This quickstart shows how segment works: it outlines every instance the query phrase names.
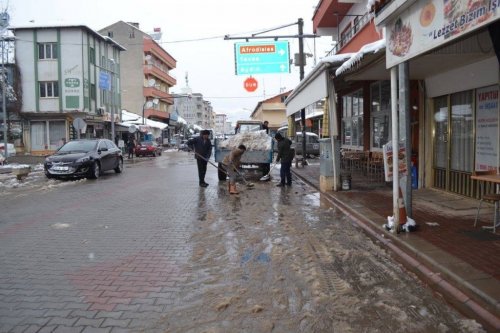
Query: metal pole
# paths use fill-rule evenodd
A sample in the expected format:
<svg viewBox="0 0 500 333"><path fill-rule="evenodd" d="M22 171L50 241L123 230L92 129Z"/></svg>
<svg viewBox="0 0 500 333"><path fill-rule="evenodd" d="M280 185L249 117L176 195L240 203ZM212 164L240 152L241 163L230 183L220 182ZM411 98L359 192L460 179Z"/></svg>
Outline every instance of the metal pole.
<svg viewBox="0 0 500 333"><path fill-rule="evenodd" d="M390 69L391 79L391 106L392 128L392 153L393 161L392 165L393 175L393 213L394 221L392 232L395 233L398 231L400 218L399 213L399 204L398 200L399 196L399 164L398 153L399 147L398 140L399 142L398 133L398 123L397 86L397 78L398 74L397 67L395 66Z"/></svg>
<svg viewBox="0 0 500 333"><path fill-rule="evenodd" d="M411 120L410 107L410 103L409 72L409 67L408 62L404 62L398 65L399 75L399 116L400 114L399 123L400 127L399 129L400 139L405 144L407 172L406 181L401 184L404 200L404 202L408 216L412 217L412 207L411 164L411 131L410 124Z"/></svg>
<svg viewBox="0 0 500 333"><path fill-rule="evenodd" d="M110 71L111 77L111 126L111 139L114 143L115 141L115 102L114 104L115 98L115 89L113 89L113 71L115 66L115 62L114 60L110 61L112 62L113 66Z"/></svg>
<svg viewBox="0 0 500 333"><path fill-rule="evenodd" d="M3 36L1 38L2 48L1 46L2 52L1 62L2 74L2 99L3 121L3 127L4 145L4 149L5 157L7 160L8 156L8 152L7 127L7 120L6 99L6 92L5 94L6 82L5 68L4 59L4 48L5 40Z"/></svg>
<svg viewBox="0 0 500 333"><path fill-rule="evenodd" d="M299 70L300 78L301 82L304 78L304 72L305 60L304 53L303 36L302 38L303 32L303 19L299 17L298 22L299 44L299 50L300 72ZM301 112L302 134L302 166L306 166L306 133L305 114L305 110L303 107L300 112Z"/></svg>

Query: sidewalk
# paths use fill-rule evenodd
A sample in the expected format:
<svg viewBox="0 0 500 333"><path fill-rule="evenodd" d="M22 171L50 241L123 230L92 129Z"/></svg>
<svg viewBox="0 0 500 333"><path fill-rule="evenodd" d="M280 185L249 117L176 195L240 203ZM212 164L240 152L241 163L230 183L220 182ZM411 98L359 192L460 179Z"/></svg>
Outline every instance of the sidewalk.
<svg viewBox="0 0 500 333"><path fill-rule="evenodd" d="M492 224L493 208L481 209L480 222L477 228L473 227L478 201L432 189L413 190L413 218L418 226L417 232L393 234L382 227L387 221L387 216L392 216L392 185L370 182L367 178L355 173L352 177L351 191L325 192L325 197L347 214L372 237L384 244L405 266L416 274L461 311L474 318L493 331L500 331L500 231L494 234L479 227ZM319 161L312 161L308 166L296 168L292 167L292 173L319 190Z"/></svg>

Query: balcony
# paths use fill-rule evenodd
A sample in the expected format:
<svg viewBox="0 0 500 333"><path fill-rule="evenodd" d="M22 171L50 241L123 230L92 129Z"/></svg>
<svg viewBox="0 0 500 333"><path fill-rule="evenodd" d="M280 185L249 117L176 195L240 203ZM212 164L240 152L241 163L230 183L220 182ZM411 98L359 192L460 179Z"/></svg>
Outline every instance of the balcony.
<svg viewBox="0 0 500 333"><path fill-rule="evenodd" d="M154 41L150 39L145 39L144 42L143 49L144 53L148 54L148 53L152 54L157 58L167 65L168 67L172 69L176 68L176 60L167 52L162 48Z"/></svg>
<svg viewBox="0 0 500 333"><path fill-rule="evenodd" d="M171 76L167 73L158 67L154 65L150 64L146 64L148 65L144 65L144 74L154 76L167 83L171 87L176 85L176 79Z"/></svg>
<svg viewBox="0 0 500 333"><path fill-rule="evenodd" d="M338 42L332 50L328 52L327 56L338 54L340 50L348 44L367 26L372 22L373 13L366 13L357 21L355 23L351 28L343 32L342 32L341 36L337 36ZM375 35L375 39L369 37L362 40L360 47L356 47L352 50L349 50L349 52L354 52L358 51L361 46L369 42L379 39Z"/></svg>
<svg viewBox="0 0 500 333"><path fill-rule="evenodd" d="M154 87L143 87L143 94L145 97L156 98L160 99L164 101L168 104L173 104L173 96L168 93L158 89Z"/></svg>
<svg viewBox="0 0 500 333"><path fill-rule="evenodd" d="M150 119L152 118L157 119L166 120L170 118L170 113L165 111L157 110L153 108L146 108L144 111L144 115L146 119Z"/></svg>

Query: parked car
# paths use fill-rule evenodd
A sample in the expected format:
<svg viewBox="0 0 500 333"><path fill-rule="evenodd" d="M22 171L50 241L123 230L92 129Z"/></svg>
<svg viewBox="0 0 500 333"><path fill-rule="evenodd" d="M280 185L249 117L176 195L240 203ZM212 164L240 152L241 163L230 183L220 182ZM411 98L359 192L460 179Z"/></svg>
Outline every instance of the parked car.
<svg viewBox="0 0 500 333"><path fill-rule="evenodd" d="M183 139L179 145L179 150L184 151L189 151L189 147L187 145L187 141L189 140L185 140Z"/></svg>
<svg viewBox="0 0 500 333"><path fill-rule="evenodd" d="M46 158L44 164L45 175L49 178L75 178L84 177L96 179L104 172L109 170L113 170L117 173L123 172L123 158L121 150L111 140L103 139L83 139L68 142L58 149L56 153Z"/></svg>
<svg viewBox="0 0 500 333"><path fill-rule="evenodd" d="M162 154L162 148L156 142L152 141L144 141L135 146L135 153L136 157L143 156L153 156L155 157Z"/></svg>
<svg viewBox="0 0 500 333"><path fill-rule="evenodd" d="M319 156L320 152L319 143L319 137L317 134L310 132L306 132L306 156L314 155ZM296 132L295 136L292 140L297 155L302 155L302 148L303 136L302 132Z"/></svg>
<svg viewBox="0 0 500 333"><path fill-rule="evenodd" d="M8 155L8 157L15 156L16 154L16 152L14 144L10 143L7 143ZM0 144L0 154L5 157L5 153L4 144L2 141Z"/></svg>

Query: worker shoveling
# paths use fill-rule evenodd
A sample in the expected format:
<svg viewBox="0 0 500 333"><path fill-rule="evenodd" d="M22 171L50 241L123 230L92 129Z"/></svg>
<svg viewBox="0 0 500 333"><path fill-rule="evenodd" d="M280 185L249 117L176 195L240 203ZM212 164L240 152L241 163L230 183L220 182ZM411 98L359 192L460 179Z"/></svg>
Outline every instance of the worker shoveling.
<svg viewBox="0 0 500 333"><path fill-rule="evenodd" d="M229 176L229 172L224 168L218 166L209 160L205 158L199 154L194 151L191 151L200 158L204 160L228 176ZM243 181L243 182L247 187L251 188L255 186L253 183L247 181L243 175L238 170L238 169L233 166L233 168L237 175L239 175Z"/></svg>

